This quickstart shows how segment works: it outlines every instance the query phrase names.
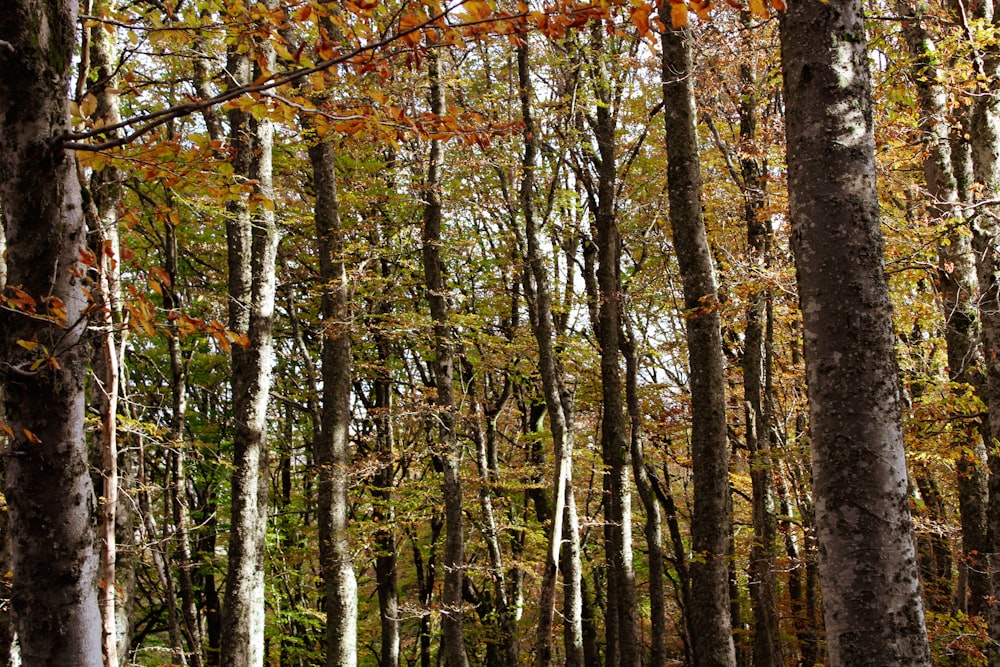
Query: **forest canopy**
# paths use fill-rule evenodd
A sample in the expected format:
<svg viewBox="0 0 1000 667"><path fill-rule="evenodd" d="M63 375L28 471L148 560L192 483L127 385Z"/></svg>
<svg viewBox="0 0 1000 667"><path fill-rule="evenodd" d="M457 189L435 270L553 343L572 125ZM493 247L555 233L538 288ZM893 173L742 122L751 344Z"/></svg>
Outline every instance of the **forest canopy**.
<svg viewBox="0 0 1000 667"><path fill-rule="evenodd" d="M990 665L1000 660L1000 422L1000 309L1000 15L993 0L935 2L834 0L659 0L341 0L5 0L0 11L0 458L6 480L0 523L0 665L80 665L577 666Z"/></svg>

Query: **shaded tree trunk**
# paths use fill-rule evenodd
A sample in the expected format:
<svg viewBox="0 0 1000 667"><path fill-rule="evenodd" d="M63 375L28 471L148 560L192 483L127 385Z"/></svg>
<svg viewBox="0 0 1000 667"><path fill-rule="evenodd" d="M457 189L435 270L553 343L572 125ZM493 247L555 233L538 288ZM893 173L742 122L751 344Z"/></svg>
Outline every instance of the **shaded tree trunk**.
<svg viewBox="0 0 1000 667"><path fill-rule="evenodd" d="M87 304L82 282L86 269L80 262L87 249L81 193L72 155L61 150L59 137L70 129L67 91L76 40L76 3L18 0L6 4L0 18L0 189L7 243L7 304L0 314L0 355L4 360L4 410L11 432L6 481L13 573L12 605L24 667L48 665L101 665L101 622L97 593L97 563L92 522L94 498L84 434L87 346L83 344ZM51 318L30 317L32 310ZM30 370L39 358L43 364Z"/></svg>
<svg viewBox="0 0 1000 667"><path fill-rule="evenodd" d="M335 154L330 142L320 142L309 148L316 192L315 217L320 269L320 282L324 286L321 306L323 321L322 364L323 388L322 422L314 447L314 460L318 470L317 512L321 569L325 583L325 603L327 619L327 667L349 667L357 664L357 587L353 565L353 556L348 540L348 495L351 457L349 444L351 377L351 342L348 286L343 256L344 239L337 194Z"/></svg>
<svg viewBox="0 0 1000 667"><path fill-rule="evenodd" d="M538 628L536 632L535 667L546 667L552 660L552 630L556 599L556 580L561 565L564 585L564 619L565 665L575 667L582 665L582 639L580 583L579 538L572 485L573 427L573 402L554 348L555 333L548 273L544 263L534 201L538 138L532 110L532 92L528 43L524 40L517 48L518 86L522 114L524 147L522 180L520 186L520 203L525 222L524 249L527 266L523 280L530 321L539 352L539 371L556 461L554 480L554 505L540 593ZM569 545L568 554L561 551L564 540Z"/></svg>
<svg viewBox="0 0 1000 667"><path fill-rule="evenodd" d="M426 203L423 216L423 262L427 295L434 327L434 358L431 364L437 393L436 401L439 443L444 471L444 494L446 525L444 560L445 571L442 610L443 645L447 667L467 667L468 663L464 646L462 585L464 574L464 522L462 509L461 450L455 429L455 406L453 372L453 330L448 321L448 290L444 276L444 262L441 256L442 240L442 197L443 141L434 138L431 143L424 193ZM431 112L439 117L445 114L444 96L438 53L432 49L427 54Z"/></svg>
<svg viewBox="0 0 1000 667"><path fill-rule="evenodd" d="M683 285L690 374L692 422L691 443L694 473L694 505L691 522L693 557L690 563L691 595L689 621L695 667L736 664L729 607L727 560L730 513L728 470L729 453L726 439L725 382L717 288L701 208L701 181L692 78L691 29L667 29L662 34L662 77L668 163L667 173L671 228ZM661 6L661 19L670 26L669 2Z"/></svg>
<svg viewBox="0 0 1000 667"><path fill-rule="evenodd" d="M802 314L812 439L814 493L829 661L831 665L929 665L929 654L909 510L901 419L901 403L876 191L870 81L861 3L856 0L807 1L790 5L780 24L786 110L787 159L793 246Z"/></svg>

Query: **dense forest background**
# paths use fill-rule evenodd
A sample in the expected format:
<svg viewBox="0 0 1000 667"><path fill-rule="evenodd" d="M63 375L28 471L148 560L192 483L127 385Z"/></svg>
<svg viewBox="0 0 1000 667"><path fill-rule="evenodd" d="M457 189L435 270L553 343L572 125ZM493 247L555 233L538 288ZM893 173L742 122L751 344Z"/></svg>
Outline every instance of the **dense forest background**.
<svg viewBox="0 0 1000 667"><path fill-rule="evenodd" d="M76 297L60 297L1 271L4 347L4 465L21 465L24 447L49 445L51 399L38 399L25 378L64 374L84 396L85 464L96 498L79 524L93 536L76 553L28 551L20 562L84 572L93 563L105 665L640 665L809 665L829 661L817 543L816 489L865 498L870 491L811 465L812 436L785 158L823 159L785 140L789 89L783 86L779 24L792 20L781 0L662 2L378 1L84 0L71 24L19 14L17 31L65 34L71 61L41 65L68 72L68 119L55 163L80 188L86 243L72 248ZM913 538L930 661L937 665L987 665L1000 637L994 578L1000 487L991 494L989 397L1000 394L994 263L1000 205L1000 18L991 3L877 1L854 37L869 65L878 199L873 238L891 297L894 365L906 458L899 527ZM7 167L2 201L10 259L31 262L31 226L14 228L13 188L32 189L53 179ZM11 616L46 606L40 591L0 607L0 662L18 653ZM19 525L44 534L54 524L25 513L0 556L6 591L28 567L11 561L23 546ZM33 494L43 506L91 492L56 481L27 488L8 479L8 500ZM13 6L0 34L0 67L18 57ZM863 385L847 363L822 367L814 377ZM816 275L821 289L845 281L832 254ZM4 145L13 145L13 84L7 84ZM17 328L21 319L56 327L58 335ZM856 556L861 567L890 557L873 550ZM878 452L845 467L867 468Z"/></svg>

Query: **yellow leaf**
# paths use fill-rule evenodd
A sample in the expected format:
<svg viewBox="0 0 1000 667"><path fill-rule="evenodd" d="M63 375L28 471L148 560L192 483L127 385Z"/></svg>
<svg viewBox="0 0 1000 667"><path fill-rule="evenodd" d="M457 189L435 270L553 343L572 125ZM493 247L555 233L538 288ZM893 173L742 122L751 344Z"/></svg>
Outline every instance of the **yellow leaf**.
<svg viewBox="0 0 1000 667"><path fill-rule="evenodd" d="M17 344L28 351L32 351L39 347L39 343L35 341L29 341L21 339L17 341Z"/></svg>
<svg viewBox="0 0 1000 667"><path fill-rule="evenodd" d="M492 13L492 9L488 1L482 0L469 0L463 4L463 8L472 21L480 21L489 17Z"/></svg>
<svg viewBox="0 0 1000 667"><path fill-rule="evenodd" d="M765 19L769 18L769 13L765 4L764 0L749 0L750 8L753 15L759 17L757 18Z"/></svg>

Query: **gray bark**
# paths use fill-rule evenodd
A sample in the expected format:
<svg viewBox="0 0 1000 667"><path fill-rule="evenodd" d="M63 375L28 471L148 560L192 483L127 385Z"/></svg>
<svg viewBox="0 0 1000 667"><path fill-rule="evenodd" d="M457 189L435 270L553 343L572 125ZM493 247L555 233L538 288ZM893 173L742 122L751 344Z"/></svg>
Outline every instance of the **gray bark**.
<svg viewBox="0 0 1000 667"><path fill-rule="evenodd" d="M563 563L564 601L566 606L564 615L565 665L576 667L582 664L582 628L579 604L580 593L579 540L572 487L573 420L573 402L554 348L555 335L549 279L542 255L540 236L535 208L535 170L537 166L537 129L534 121L529 49L526 41L517 48L518 86L522 114L524 147L520 193L521 210L525 223L524 253L527 266L523 281L531 325L538 349L538 366L556 461L553 484L555 506L553 510L540 592L539 619L536 634L535 667L545 667L553 661L552 630L556 600L556 584L560 567ZM562 552L563 541L569 544L569 555Z"/></svg>
<svg viewBox="0 0 1000 667"><path fill-rule="evenodd" d="M431 364L437 396L436 401L440 453L444 469L444 495L446 526L444 561L445 568L442 607L443 648L447 667L467 667L468 663L464 644L462 583L464 575L464 522L462 509L461 450L455 429L454 364L453 329L448 322L448 290L444 276L444 262L441 256L442 240L442 201L443 141L434 138L431 142L424 191L425 205L423 217L423 260L427 298L434 327L434 358ZM438 116L445 115L444 96L438 52L430 50L427 56L431 112Z"/></svg>
<svg viewBox="0 0 1000 667"><path fill-rule="evenodd" d="M808 1L791 4L780 25L785 94L788 177L793 244L802 314L812 442L814 491L829 661L831 665L930 665L929 654L909 510L901 419L900 389L896 369L891 307L885 273L875 177L870 81L861 2L857 0Z"/></svg>
<svg viewBox="0 0 1000 667"><path fill-rule="evenodd" d="M987 448L989 472L988 487L987 529L989 544L989 574L991 578L991 593L986 611L990 635L994 645L989 656L994 663L1000 660L1000 591L1000 454L995 447L1000 435L1000 382L1000 265L1000 152L1000 45L990 43L983 47L983 52L974 54L974 63L979 82L970 111L968 130L974 180L979 189L974 209L970 213L980 294L979 307L982 326L983 355L985 360L987 405L989 413L989 438L995 444ZM993 27L1000 26L1000 15L993 0L985 0L974 5L973 17Z"/></svg>
<svg viewBox="0 0 1000 667"><path fill-rule="evenodd" d="M12 431L6 485L14 574L12 600L23 665L101 665L101 623L97 595L97 567L93 527L94 497L84 436L84 385L88 347L82 344L86 303L82 282L84 267L78 262L86 244L81 194L73 157L59 147L59 137L70 128L66 93L76 39L76 3L20 0L6 4L0 15L0 199L3 203L7 242L8 298L24 292L20 305L8 303L0 315L0 357L4 358L3 373L6 420ZM26 315L30 309L53 316L51 320ZM28 350L17 341L37 342L40 347Z"/></svg>
<svg viewBox="0 0 1000 667"><path fill-rule="evenodd" d="M227 226L229 282L229 329L247 337L248 345L234 344L231 351L234 436L234 453L232 481L232 507L225 603L223 608L220 664L224 667L259 667L263 664L264 638L264 546L267 518L267 406L272 377L273 353L272 333L276 282L275 264L279 238L273 210L260 204L251 212L249 193L229 207ZM248 113L233 109L230 113L230 139L234 153L233 162L235 176L255 183L253 193L257 200L273 200L271 155L274 131L269 119L254 120ZM233 86L244 85L254 79L251 53L230 53L228 71ZM266 42L258 44L254 56L261 55L273 69L274 51Z"/></svg>
<svg viewBox="0 0 1000 667"><path fill-rule="evenodd" d="M612 67L604 39L604 28L598 21L589 26L593 49L590 70L597 108L590 119L597 150L590 158L596 170L596 186L592 186L590 201L596 235L597 264L596 271L597 293L595 333L600 352L602 400L601 423L601 451L604 473L605 556L608 570L608 589L614 593L608 596L605 617L606 663L614 667L637 667L641 661L637 598L632 550L631 490L629 477L631 456L620 359L622 314L621 265L621 240L617 224L616 191L619 184L616 145L615 93L611 76Z"/></svg>
<svg viewBox="0 0 1000 667"><path fill-rule="evenodd" d="M691 522L693 557L690 563L691 598L689 623L695 667L736 664L729 607L727 560L730 519L728 472L729 453L726 439L725 384L720 318L715 277L701 210L701 180L692 77L691 30L667 28L662 35L662 76L668 162L667 170L670 223L683 286L690 373L692 412L691 446L694 471L694 505ZM670 26L669 5L665 2L660 11L665 24Z"/></svg>
<svg viewBox="0 0 1000 667"><path fill-rule="evenodd" d="M940 70L934 42L924 25L924 18L916 5L908 2L898 2L897 10L904 19L903 34L913 61L913 74L921 110L920 126L928 152L923 166L928 198L928 212L936 223L945 228L938 246L938 278L944 314L949 380L967 385L979 394L986 390L982 370L983 359L979 339L978 290L975 262L970 236L963 232L960 224L964 216L953 154L947 94L940 82ZM956 467L962 530L963 563L968 567L968 588L971 592L971 603L967 607L965 590L960 590L958 606L975 614L980 611L989 592L989 579L983 555L988 553L986 518L987 493L984 444L973 424L958 422L953 431L962 451Z"/></svg>
<svg viewBox="0 0 1000 667"><path fill-rule="evenodd" d="M314 460L318 470L317 516L319 532L320 563L325 583L327 624L327 667L349 667L357 664L357 587L353 565L353 556L348 539L349 477L351 459L349 442L351 379L351 340L348 285L343 256L344 239L337 193L335 154L330 142L320 142L309 148L316 192L315 217L321 283L324 287L321 308L323 319L322 374L323 378L322 421L314 446Z"/></svg>

